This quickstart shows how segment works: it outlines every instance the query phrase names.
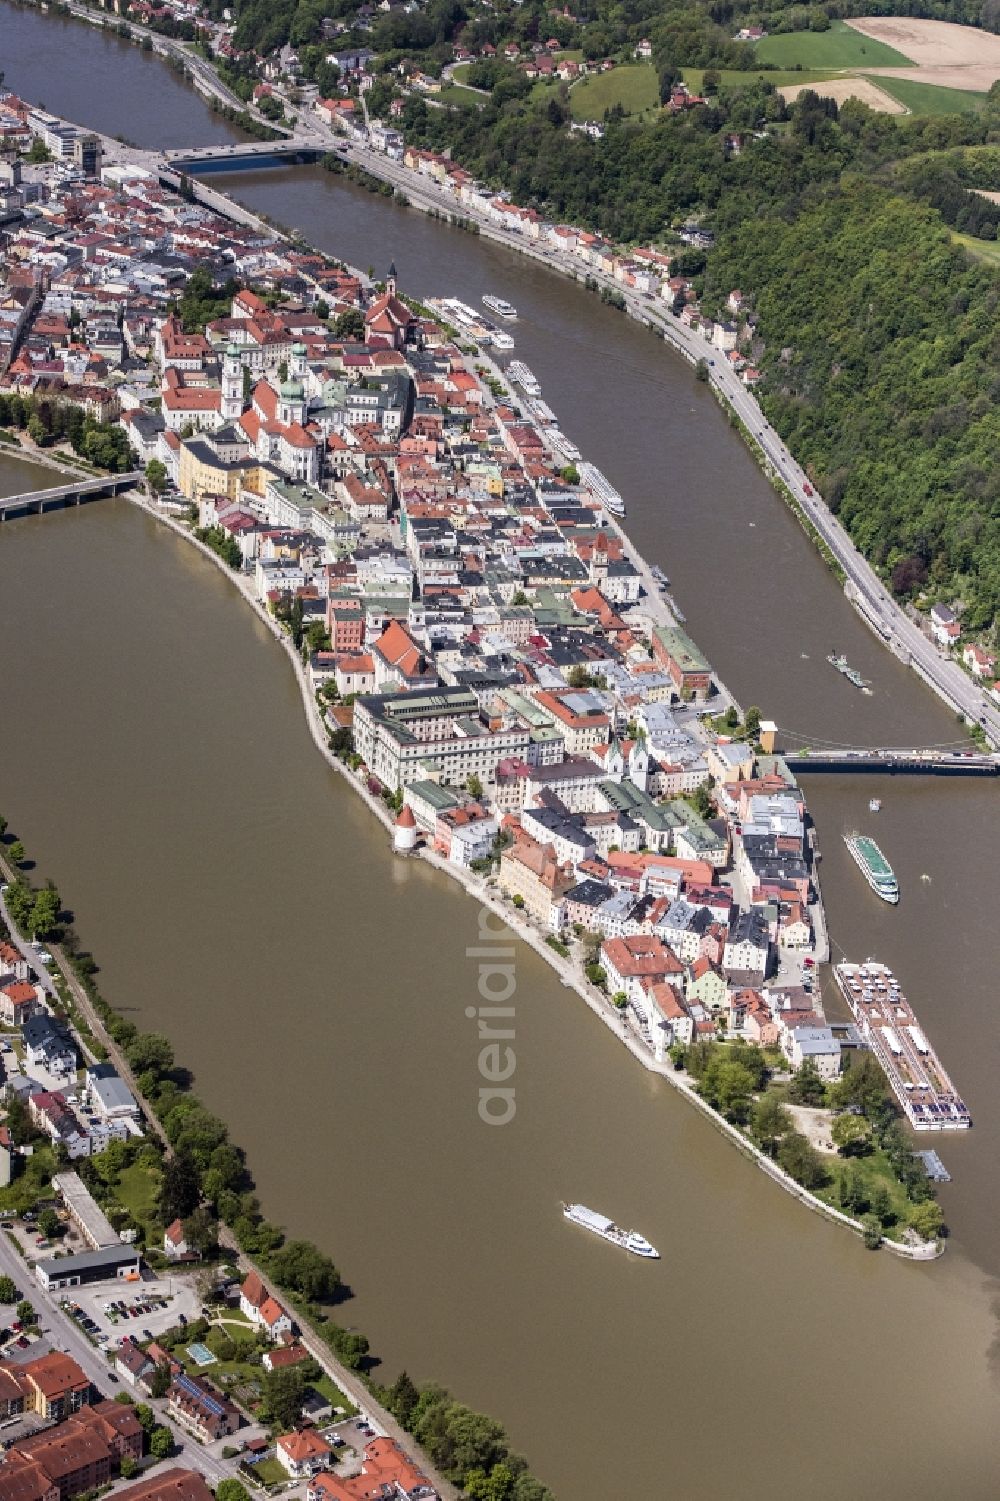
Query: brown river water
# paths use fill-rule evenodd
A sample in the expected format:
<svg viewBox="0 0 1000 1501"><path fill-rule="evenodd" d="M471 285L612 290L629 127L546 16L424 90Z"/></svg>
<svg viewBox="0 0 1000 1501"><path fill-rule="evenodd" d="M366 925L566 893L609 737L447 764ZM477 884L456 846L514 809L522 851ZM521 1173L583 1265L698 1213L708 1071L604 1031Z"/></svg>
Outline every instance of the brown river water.
<svg viewBox="0 0 1000 1501"><path fill-rule="evenodd" d="M824 851L822 876L835 950L892 963L976 1118L972 1134L935 1142L956 1179L940 1196L954 1233L946 1257L928 1268L869 1253L769 1183L661 1080L648 1076L534 954L517 946L517 1117L501 1130L480 1124L475 1039L465 1008L476 1003L477 907L438 872L392 860L382 831L312 748L289 663L219 571L124 500L0 526L0 809L68 899L110 999L142 1025L168 1031L202 1094L247 1148L268 1214L330 1250L355 1294L342 1318L367 1332L390 1380L401 1365L497 1415L563 1501L646 1494L712 1501L854 1494L904 1501L993 1496L1000 1443L996 1421L997 1008L993 838L997 790L991 782L813 776L804 783ZM631 535L666 571L691 629L733 691L795 733L849 743L937 743L957 738L955 720L870 637L703 387L651 335L553 274L310 168L215 180L361 266L396 260L403 286L418 294L507 295L522 311L514 336L566 429L627 497ZM194 96L162 67L150 94L146 58L74 26L70 37L114 49L122 134L144 138L126 110L144 86L143 129L175 137ZM639 1228L661 1249L660 1263L634 1265L562 1222L559 1202L577 1198ZM899 908L878 904L845 853L839 834L854 824L875 830L902 883ZM45 103L88 124L83 87L60 50L46 60ZM864 699L822 660L834 645L874 683ZM0 7L0 50L12 25L47 35L48 19ZM9 494L28 482L0 455L0 488ZM866 809L874 791L885 801L877 820Z"/></svg>

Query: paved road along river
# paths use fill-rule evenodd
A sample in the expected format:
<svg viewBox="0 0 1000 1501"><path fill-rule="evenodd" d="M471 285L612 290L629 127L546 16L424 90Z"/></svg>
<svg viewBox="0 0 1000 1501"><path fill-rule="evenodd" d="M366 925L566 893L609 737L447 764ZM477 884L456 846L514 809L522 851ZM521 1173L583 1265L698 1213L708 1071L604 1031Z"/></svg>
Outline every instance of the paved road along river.
<svg viewBox="0 0 1000 1501"><path fill-rule="evenodd" d="M957 1181L942 1198L957 1233L944 1261L925 1269L870 1255L767 1183L660 1081L646 1077L535 956L518 949L516 1120L501 1131L478 1125L475 1043L464 1010L475 998L476 909L440 875L389 859L382 833L312 750L288 663L219 572L121 501L6 525L0 538L0 672L9 733L0 765L0 808L71 899L109 995L141 1023L169 1030L204 1094L249 1148L269 1212L330 1248L357 1294L344 1316L369 1332L390 1376L402 1363L501 1417L557 1493L590 1501L637 1492L699 1498L843 1495L847 1456L854 1489L895 1501L992 1494L997 1460L993 1218L1000 1111L995 1100L997 940L990 922L996 793L991 785L884 780L878 833L904 885L898 910L876 904L840 845L842 827L867 820L868 781L809 778L833 934L855 957L877 952L902 974L927 1028L974 1110L977 1130L940 1148ZM500 251L310 170L238 179L239 195L363 266L395 260L414 292L501 293L519 305L518 346L571 433L628 498L630 531L667 572L691 627L736 693L799 733L895 743L952 739L955 721L869 636L691 372L644 332L577 289ZM559 1200L584 1200L640 1228L664 1253L656 1266L634 1266L562 1223ZM145 128L173 133L193 97L164 69L162 90L146 95ZM96 125L69 91L72 57L48 57L45 103ZM859 696L822 659L834 644L874 682L873 698ZM115 50L124 88L147 59ZM45 17L4 10L4 25L46 27ZM115 128L140 141L140 128L123 117Z"/></svg>

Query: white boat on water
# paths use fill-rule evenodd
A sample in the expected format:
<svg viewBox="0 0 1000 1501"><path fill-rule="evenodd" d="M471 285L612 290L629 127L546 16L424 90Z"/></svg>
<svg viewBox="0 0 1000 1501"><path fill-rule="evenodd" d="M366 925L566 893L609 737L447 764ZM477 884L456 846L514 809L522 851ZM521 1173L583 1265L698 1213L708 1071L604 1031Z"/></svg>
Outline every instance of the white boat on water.
<svg viewBox="0 0 1000 1501"><path fill-rule="evenodd" d="M881 801L877 798L871 798L869 804L869 810L874 813L881 811Z"/></svg>
<svg viewBox="0 0 1000 1501"><path fill-rule="evenodd" d="M869 836L850 830L843 837L849 851L864 875L870 887L883 901L895 906L899 900L899 889L897 880L890 864L876 842Z"/></svg>
<svg viewBox="0 0 1000 1501"><path fill-rule="evenodd" d="M513 350L515 346L515 341L510 335L501 330L497 329L490 332L489 341L494 348L505 351Z"/></svg>
<svg viewBox="0 0 1000 1501"><path fill-rule="evenodd" d="M513 361L508 368L508 373L513 381L520 386L529 397L536 398L541 396L541 387L536 378L527 366L522 361Z"/></svg>
<svg viewBox="0 0 1000 1501"><path fill-rule="evenodd" d="M614 1221L580 1204L563 1205L564 1217L629 1252L648 1259L659 1259L659 1252L636 1230L623 1230Z"/></svg>
<svg viewBox="0 0 1000 1501"><path fill-rule="evenodd" d="M546 435L551 446L558 454L569 462L574 463L581 458L580 449L564 434L557 428L548 428Z"/></svg>
<svg viewBox="0 0 1000 1501"><path fill-rule="evenodd" d="M533 417L545 426L551 426L557 424L557 418L555 412L543 400L535 398L529 404L529 408Z"/></svg>
<svg viewBox="0 0 1000 1501"><path fill-rule="evenodd" d="M485 306L492 312L501 317L512 320L518 318L517 309L509 302L492 294L484 294L482 300Z"/></svg>
<svg viewBox="0 0 1000 1501"><path fill-rule="evenodd" d="M602 472L590 462L585 462L579 466L582 483L592 492L609 513L616 516L625 516L625 501Z"/></svg>

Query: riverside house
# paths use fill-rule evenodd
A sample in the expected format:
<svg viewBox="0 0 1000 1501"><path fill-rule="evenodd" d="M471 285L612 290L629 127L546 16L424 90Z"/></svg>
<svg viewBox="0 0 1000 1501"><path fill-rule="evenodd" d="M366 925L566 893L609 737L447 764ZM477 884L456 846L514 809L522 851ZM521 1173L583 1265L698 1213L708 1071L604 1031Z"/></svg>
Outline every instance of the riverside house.
<svg viewBox="0 0 1000 1501"><path fill-rule="evenodd" d="M272 1295L255 1272L250 1272L240 1288L240 1308L246 1318L257 1328L265 1330L272 1341L279 1340L282 1336L293 1332L292 1320L286 1310Z"/></svg>
<svg viewBox="0 0 1000 1501"><path fill-rule="evenodd" d="M314 1431L307 1429L278 1436L276 1443L276 1458L292 1479L297 1480L316 1475L320 1471L330 1467L332 1456L331 1446Z"/></svg>

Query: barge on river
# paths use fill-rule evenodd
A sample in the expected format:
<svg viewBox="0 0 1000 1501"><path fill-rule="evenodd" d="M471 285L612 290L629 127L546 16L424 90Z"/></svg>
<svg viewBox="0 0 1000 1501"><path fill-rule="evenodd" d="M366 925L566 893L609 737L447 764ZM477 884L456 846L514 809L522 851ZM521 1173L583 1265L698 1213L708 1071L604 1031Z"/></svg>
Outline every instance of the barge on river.
<svg viewBox="0 0 1000 1501"><path fill-rule="evenodd" d="M862 1035L880 1063L903 1110L914 1129L919 1132L968 1129L972 1126L971 1116L918 1023L917 1018L889 967L870 959L865 964L841 963L834 968L837 981Z"/></svg>

